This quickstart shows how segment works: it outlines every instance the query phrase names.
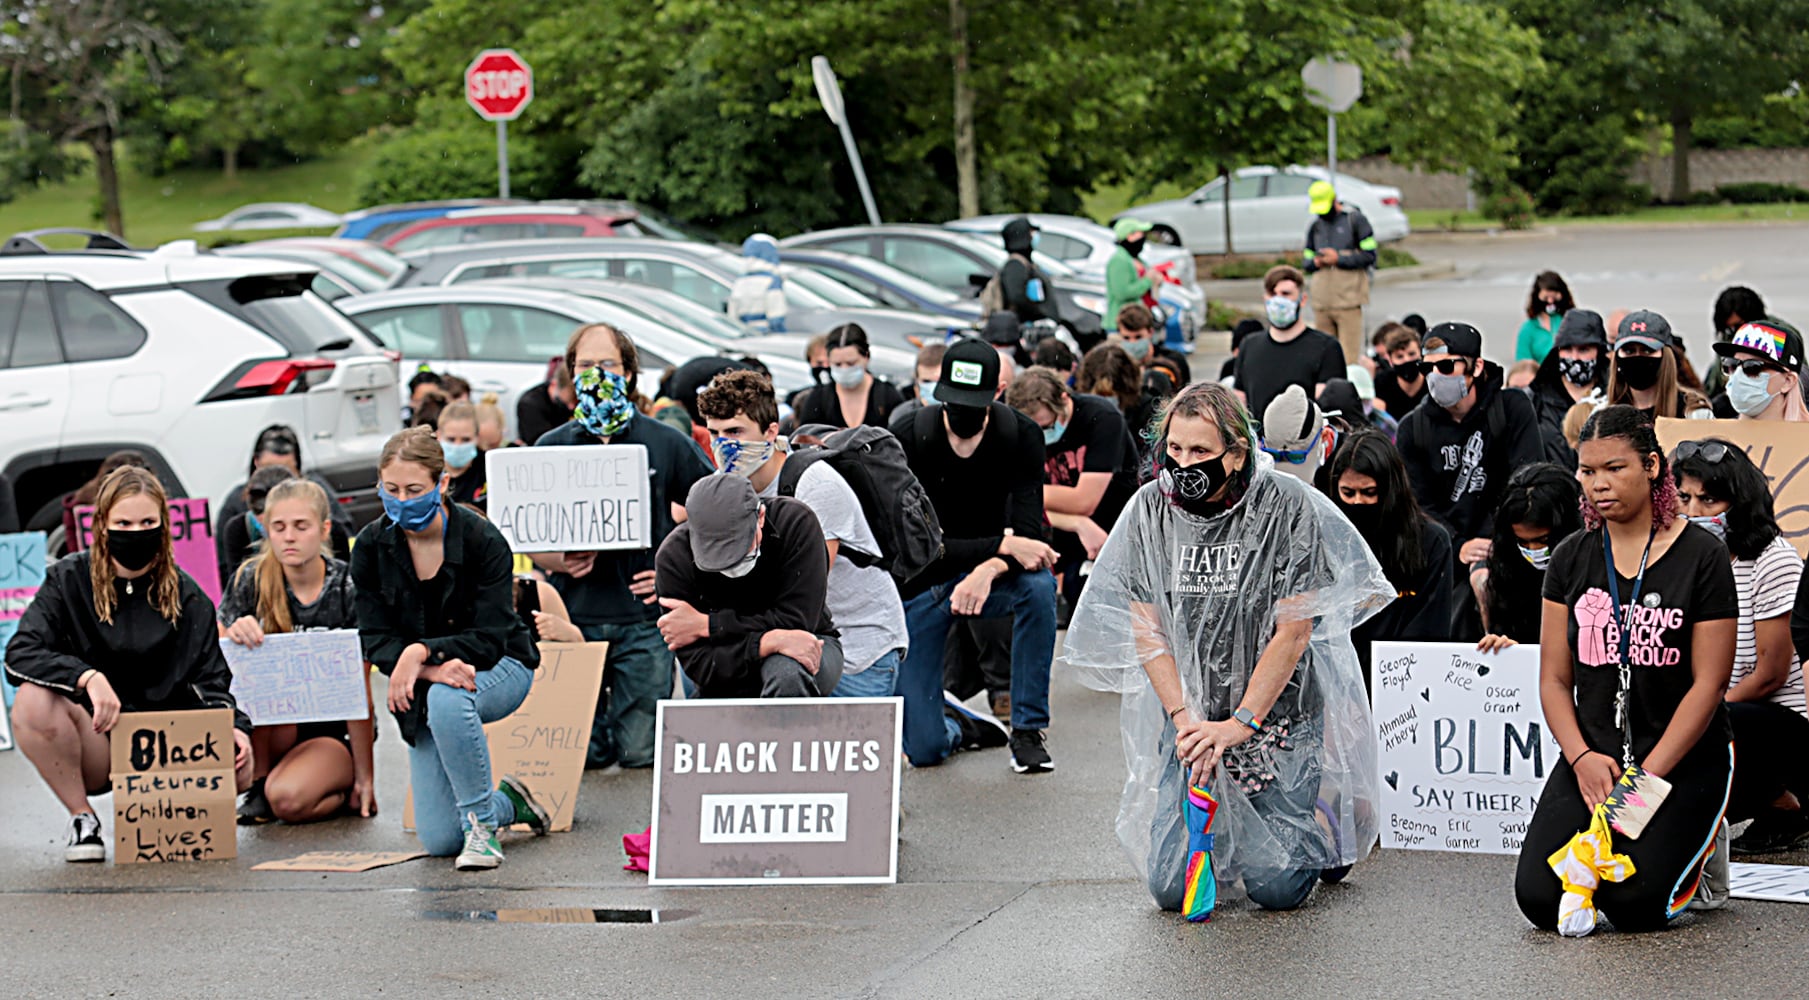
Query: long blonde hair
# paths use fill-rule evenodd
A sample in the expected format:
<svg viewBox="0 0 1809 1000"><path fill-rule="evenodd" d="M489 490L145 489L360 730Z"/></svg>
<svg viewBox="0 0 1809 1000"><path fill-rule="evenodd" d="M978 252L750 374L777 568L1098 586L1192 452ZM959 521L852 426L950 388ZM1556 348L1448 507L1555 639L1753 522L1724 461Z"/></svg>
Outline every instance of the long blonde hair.
<svg viewBox="0 0 1809 1000"><path fill-rule="evenodd" d="M266 529L266 536L259 544L256 554L238 570L235 580L242 580L250 573L255 580L257 597L255 614L263 631L267 633L286 633L292 631L294 626L290 610L288 586L282 565L275 555ZM307 503L323 530L323 554L331 555L331 535L327 527L330 523L331 509L326 492L317 484L304 478L296 478L282 482L271 488L265 499L264 509L266 518L277 503L298 499Z"/></svg>
<svg viewBox="0 0 1809 1000"><path fill-rule="evenodd" d="M90 570L96 616L101 623L112 624L116 601L113 585L116 575L110 553L110 528L108 524L113 509L119 501L132 496L146 496L158 507L162 518L162 544L148 574L150 601L162 617L174 624L181 611L180 574L175 562L169 523L168 498L159 480L147 469L136 466L122 466L109 473L98 488L94 515Z"/></svg>
<svg viewBox="0 0 1809 1000"><path fill-rule="evenodd" d="M1651 389L1655 394L1654 417L1682 417L1687 415L1680 410L1679 399L1680 383L1676 355L1669 349L1660 349L1658 356L1660 360L1659 376ZM1633 390L1619 375L1618 364L1611 363L1605 392L1609 405L1634 405ZM1611 362L1618 361L1619 355L1617 350L1611 357Z"/></svg>

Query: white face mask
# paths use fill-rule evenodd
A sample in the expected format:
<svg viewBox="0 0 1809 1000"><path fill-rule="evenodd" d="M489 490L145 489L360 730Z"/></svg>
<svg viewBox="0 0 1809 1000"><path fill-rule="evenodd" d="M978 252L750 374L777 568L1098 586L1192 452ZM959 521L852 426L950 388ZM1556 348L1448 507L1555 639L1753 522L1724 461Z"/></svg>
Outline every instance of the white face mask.
<svg viewBox="0 0 1809 1000"><path fill-rule="evenodd" d="M721 571L722 575L732 579L744 577L753 571L760 557L760 551L757 546L749 555L736 565Z"/></svg>
<svg viewBox="0 0 1809 1000"><path fill-rule="evenodd" d="M1739 414L1750 417L1757 416L1769 407L1776 395L1769 390L1771 378L1769 373L1749 377L1742 371L1736 370L1727 379L1727 393L1729 402Z"/></svg>

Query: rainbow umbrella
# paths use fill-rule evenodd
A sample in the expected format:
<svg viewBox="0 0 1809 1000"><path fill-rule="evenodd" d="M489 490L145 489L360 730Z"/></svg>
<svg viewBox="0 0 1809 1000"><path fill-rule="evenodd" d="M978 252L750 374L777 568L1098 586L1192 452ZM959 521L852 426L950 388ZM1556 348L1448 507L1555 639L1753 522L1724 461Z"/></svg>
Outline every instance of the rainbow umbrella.
<svg viewBox="0 0 1809 1000"><path fill-rule="evenodd" d="M1189 852L1182 912L1189 922L1204 922L1209 920L1216 903L1217 889L1212 862L1213 835L1210 829L1217 809L1217 801L1205 786L1190 783L1184 803L1184 817L1189 837Z"/></svg>

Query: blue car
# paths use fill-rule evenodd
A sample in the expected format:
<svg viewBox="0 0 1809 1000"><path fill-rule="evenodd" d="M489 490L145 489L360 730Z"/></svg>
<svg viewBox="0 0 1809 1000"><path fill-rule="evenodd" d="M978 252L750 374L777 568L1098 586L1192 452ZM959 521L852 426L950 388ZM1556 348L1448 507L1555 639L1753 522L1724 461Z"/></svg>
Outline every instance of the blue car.
<svg viewBox="0 0 1809 1000"><path fill-rule="evenodd" d="M849 286L886 306L916 310L975 325L981 321L982 309L976 300L930 283L873 258L839 251L800 248L781 250L782 262L810 270Z"/></svg>
<svg viewBox="0 0 1809 1000"><path fill-rule="evenodd" d="M377 206L345 214L341 228L333 235L340 238L369 240L380 242L386 237L417 221L442 217L459 209L530 204L520 199L480 198L406 203Z"/></svg>

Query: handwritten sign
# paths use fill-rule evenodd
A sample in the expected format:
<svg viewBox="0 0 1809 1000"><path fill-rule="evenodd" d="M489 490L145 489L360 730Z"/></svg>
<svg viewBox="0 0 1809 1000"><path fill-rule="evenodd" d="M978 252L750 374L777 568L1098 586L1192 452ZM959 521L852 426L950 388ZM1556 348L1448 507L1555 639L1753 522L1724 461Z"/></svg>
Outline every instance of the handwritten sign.
<svg viewBox="0 0 1809 1000"><path fill-rule="evenodd" d="M1802 555L1809 556L1809 423L1777 421L1730 420L1699 420L1660 418L1655 425L1661 446L1669 454L1681 441L1717 438L1739 445L1771 483L1776 517L1784 537Z"/></svg>
<svg viewBox="0 0 1809 1000"><path fill-rule="evenodd" d="M754 885L790 883L889 883L896 882L902 698L867 698L667 700L658 703L650 885L695 884Z"/></svg>
<svg viewBox="0 0 1809 1000"><path fill-rule="evenodd" d="M326 872L356 873L407 862L427 856L425 851L385 852L332 851L314 851L292 858L261 863L252 867L253 871Z"/></svg>
<svg viewBox="0 0 1809 1000"><path fill-rule="evenodd" d="M41 532L0 535L0 664L4 663L5 648L17 630L19 620L45 580L47 567L46 548L46 535ZM9 749L13 746L6 712L0 712L0 749ZM13 700L13 686L0 675L0 690L3 694L5 706L10 710Z"/></svg>
<svg viewBox="0 0 1809 1000"><path fill-rule="evenodd" d="M1538 692L1539 646L1521 645L1497 654L1479 653L1473 644L1378 642L1372 648L1374 710L1381 772L1382 843L1384 847L1515 855L1551 769L1562 757L1545 724Z"/></svg>
<svg viewBox="0 0 1809 1000"><path fill-rule="evenodd" d="M651 542L649 465L646 447L639 445L598 445L490 450L486 455L489 516L516 552L595 551L647 549Z"/></svg>
<svg viewBox="0 0 1809 1000"><path fill-rule="evenodd" d="M523 781L551 816L550 831L563 832L571 830L604 669L608 643L564 643L540 642L541 662L527 697L512 714L485 726L493 776L512 775ZM412 791L404 810L404 829L414 829Z"/></svg>
<svg viewBox="0 0 1809 1000"><path fill-rule="evenodd" d="M225 638L219 641L233 674L231 689L234 697L256 726L333 721L370 718L368 675L356 630L334 630L271 634L256 648L243 647Z"/></svg>
<svg viewBox="0 0 1809 1000"><path fill-rule="evenodd" d="M1732 862L1729 866L1730 895L1735 898L1794 903L1809 903L1809 867L1771 864Z"/></svg>
<svg viewBox="0 0 1809 1000"><path fill-rule="evenodd" d="M115 811L115 863L216 860L236 857L233 712L224 708L190 711L121 714L110 738L112 781Z"/></svg>
<svg viewBox="0 0 1809 1000"><path fill-rule="evenodd" d="M175 561L208 595L217 605L221 595L221 584L209 505L207 498L171 498L169 502L168 519ZM92 547L94 506L83 505L75 508L78 547L84 550Z"/></svg>

